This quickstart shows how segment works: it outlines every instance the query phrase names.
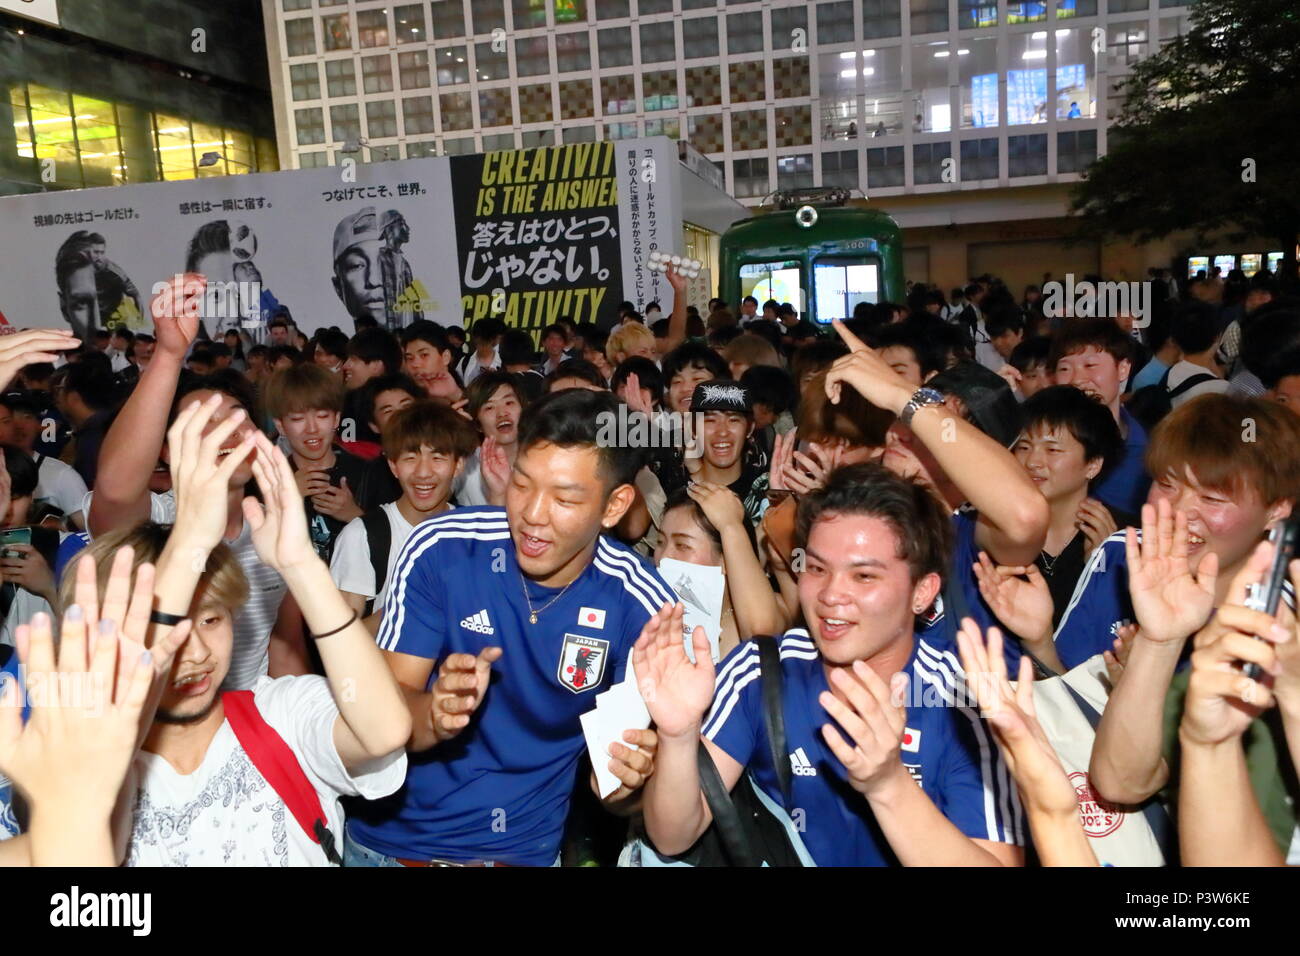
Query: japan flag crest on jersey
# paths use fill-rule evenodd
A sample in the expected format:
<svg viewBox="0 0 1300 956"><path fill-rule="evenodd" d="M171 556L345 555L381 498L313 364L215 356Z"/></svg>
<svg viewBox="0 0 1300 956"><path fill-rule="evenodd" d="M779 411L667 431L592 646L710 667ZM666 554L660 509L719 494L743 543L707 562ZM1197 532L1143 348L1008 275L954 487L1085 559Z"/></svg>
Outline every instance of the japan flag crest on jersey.
<svg viewBox="0 0 1300 956"><path fill-rule="evenodd" d="M600 686L603 677L610 644L608 641L566 633L557 675L560 683L574 693L581 693Z"/></svg>

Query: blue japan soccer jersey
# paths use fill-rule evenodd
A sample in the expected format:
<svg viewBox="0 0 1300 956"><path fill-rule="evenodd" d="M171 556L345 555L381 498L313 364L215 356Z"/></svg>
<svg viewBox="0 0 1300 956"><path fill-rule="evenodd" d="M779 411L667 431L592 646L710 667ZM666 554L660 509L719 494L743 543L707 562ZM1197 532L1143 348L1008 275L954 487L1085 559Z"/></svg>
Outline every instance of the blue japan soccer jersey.
<svg viewBox="0 0 1300 956"><path fill-rule="evenodd" d="M377 642L382 649L438 661L456 652L474 654L491 645L503 648L503 657L493 665L490 686L470 725L460 735L425 752L410 754L406 785L389 799L361 805L349 822L349 831L360 844L390 856L409 859L494 860L523 865L550 865L557 856L578 761L585 748L579 716L594 707L596 694L623 679L631 650L647 620L665 603L677 600L657 572L633 551L602 536L591 563L566 590L542 588L521 576L503 508L463 508L424 522L409 537L397 561ZM529 622L529 605L539 613L536 625Z"/></svg>
<svg viewBox="0 0 1300 956"><path fill-rule="evenodd" d="M952 646L919 635L904 671L909 677L906 726L900 756L910 775L948 820L969 838L1023 845L1023 819L1013 781L976 709L966 705L961 667ZM831 720L817 698L829 688L820 655L806 630L791 630L780 641L784 717L792 776L792 805L787 812L801 811L802 839L818 866L879 866L898 863L877 825L867 799L850 786L844 767L824 743L820 727ZM703 726L704 735L749 771L757 783L776 804L785 806L771 757L763 719L760 660L757 645L745 641L719 667L712 708Z"/></svg>

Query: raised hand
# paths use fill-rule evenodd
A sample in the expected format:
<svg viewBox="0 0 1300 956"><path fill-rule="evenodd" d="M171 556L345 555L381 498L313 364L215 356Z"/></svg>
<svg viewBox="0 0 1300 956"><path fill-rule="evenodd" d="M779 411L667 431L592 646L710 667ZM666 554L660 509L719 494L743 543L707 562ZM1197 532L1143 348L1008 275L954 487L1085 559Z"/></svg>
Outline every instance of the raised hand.
<svg viewBox="0 0 1300 956"><path fill-rule="evenodd" d="M630 372L623 387L623 401L631 411L639 412L649 417L653 417L653 406L648 397L642 393L638 375Z"/></svg>
<svg viewBox="0 0 1300 956"><path fill-rule="evenodd" d="M903 673L894 674L888 686L864 661L854 661L851 674L848 668L836 667L831 672L831 685L845 697L844 701L831 692L821 692L819 701L828 714L847 732L852 742L846 742L840 732L830 723L822 724L822 735L832 752L848 771L850 786L869 798L896 780L900 772L907 773L900 759L901 741L906 721L905 699L908 677Z"/></svg>
<svg viewBox="0 0 1300 956"><path fill-rule="evenodd" d="M340 486L330 485L313 495L313 504L317 511L340 521L347 522L361 516L363 512L356 500L346 478L343 478Z"/></svg>
<svg viewBox="0 0 1300 956"><path fill-rule="evenodd" d="M494 437L487 436L480 447L480 469L486 498L490 504L504 506L506 490L510 480L511 466L505 451Z"/></svg>
<svg viewBox="0 0 1300 956"><path fill-rule="evenodd" d="M439 742L451 739L468 726L473 714L481 703L488 687L491 667L504 654L501 647L487 647L475 655L460 653L449 655L440 665L438 678L433 687L430 708L431 725Z"/></svg>
<svg viewBox="0 0 1300 956"><path fill-rule="evenodd" d="M743 526L745 515L744 506L740 499L727 487L709 482L697 481L687 486L687 494L699 504L709 522L720 532L726 528L736 526Z"/></svg>
<svg viewBox="0 0 1300 956"><path fill-rule="evenodd" d="M1212 552L1204 553L1194 572L1189 566L1187 521L1184 512L1175 513L1167 500L1161 499L1156 507L1147 504L1142 507L1142 540L1139 546L1135 529L1127 529L1126 549L1130 594L1142 638L1163 644L1181 641L1202 627L1210 616L1214 603L1218 571L1218 557Z"/></svg>
<svg viewBox="0 0 1300 956"><path fill-rule="evenodd" d="M188 273L168 280L152 299L150 309L154 324L158 350L172 355L177 358L183 357L197 334L207 280L202 274Z"/></svg>
<svg viewBox="0 0 1300 956"><path fill-rule="evenodd" d="M1000 622L1027 644L1037 646L1051 640L1053 632L1052 621L1054 606L1049 587L1036 565L1016 566L995 566L986 552L981 551L978 560L973 567L981 595Z"/></svg>
<svg viewBox="0 0 1300 956"><path fill-rule="evenodd" d="M81 344L81 340L74 337L70 329L33 329L0 337L0 389L12 382L19 371L27 365L40 362L55 362L63 351L75 348Z"/></svg>
<svg viewBox="0 0 1300 956"><path fill-rule="evenodd" d="M828 371L825 380L826 393L833 404L839 404L842 385L846 384L858 392L871 404L897 413L905 406L915 389L892 369L880 355L855 336L840 320L834 320L833 327L850 349L850 353L836 360Z"/></svg>
<svg viewBox="0 0 1300 956"><path fill-rule="evenodd" d="M699 734L700 725L712 702L715 676L709 641L702 627L697 626L692 635L694 663L688 657L683 640L684 605L666 604L646 623L633 650L633 665L643 699L660 735L675 738Z"/></svg>
<svg viewBox="0 0 1300 956"><path fill-rule="evenodd" d="M779 432L775 435L771 460L769 464L769 481L768 488L772 491L784 491L789 490L785 483L785 471L791 464L793 460L793 454L797 446L797 427L783 436Z"/></svg>
<svg viewBox="0 0 1300 956"><path fill-rule="evenodd" d="M243 514L250 527L255 550L263 561L279 572L319 559L309 537L303 498L299 495L292 470L283 453L260 432L254 432L257 454L253 461L253 472L264 499L262 504L249 495L242 502Z"/></svg>
<svg viewBox="0 0 1300 956"><path fill-rule="evenodd" d="M986 640L973 620L965 618L957 637L967 693L974 695L983 716L992 727L996 741L1027 803L1048 814L1077 814L1077 794L1051 744L1036 719L1033 690L1033 665L1028 655L1021 658L1017 686L1013 689L1008 679L1001 632L996 628L990 628Z"/></svg>
<svg viewBox="0 0 1300 956"><path fill-rule="evenodd" d="M683 295L687 287L687 278L679 272L677 268L669 263L665 271L665 276L675 295L674 302L674 307L679 300L677 297Z"/></svg>
<svg viewBox="0 0 1300 956"><path fill-rule="evenodd" d="M1108 508L1101 502L1092 498L1085 498L1081 504L1076 515L1077 525L1084 534L1087 549L1085 554L1090 554L1103 544L1109 536L1117 530L1117 525Z"/></svg>
<svg viewBox="0 0 1300 956"><path fill-rule="evenodd" d="M228 522L227 499L229 483L233 474L256 449L256 431L249 430L241 442L223 457L219 457L221 446L246 422L246 413L240 409L227 416L204 435L223 397L215 393L205 402L192 401L178 415L168 431L168 443L173 490L176 502L175 533L186 538L186 542L196 548L209 551L222 541Z"/></svg>
<svg viewBox="0 0 1300 956"><path fill-rule="evenodd" d="M839 446L832 448L811 442L808 455L794 450L784 473L784 485L797 494L802 495L810 494L824 486L829 475L838 464L841 453Z"/></svg>
<svg viewBox="0 0 1300 956"><path fill-rule="evenodd" d="M1131 622L1119 626L1116 630L1116 636L1111 649L1103 652L1103 659L1112 688L1118 684L1121 679L1138 632L1137 626Z"/></svg>
<svg viewBox="0 0 1300 956"><path fill-rule="evenodd" d="M685 468L691 479L697 478L703 470L703 444L702 429L699 420L702 416L689 412L683 416L683 459Z"/></svg>

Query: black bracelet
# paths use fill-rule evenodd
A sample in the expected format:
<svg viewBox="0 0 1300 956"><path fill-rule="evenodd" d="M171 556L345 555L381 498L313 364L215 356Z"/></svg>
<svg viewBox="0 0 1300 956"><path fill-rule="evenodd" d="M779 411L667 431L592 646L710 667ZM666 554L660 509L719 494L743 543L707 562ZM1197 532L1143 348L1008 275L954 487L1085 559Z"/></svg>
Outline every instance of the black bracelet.
<svg viewBox="0 0 1300 956"><path fill-rule="evenodd" d="M149 616L150 622L162 625L171 626L175 626L186 620L187 615L172 614L158 610L152 610Z"/></svg>
<svg viewBox="0 0 1300 956"><path fill-rule="evenodd" d="M346 621L344 625L330 631L324 633L311 635L314 640L319 640L344 631L359 619L359 613L354 610L350 618Z"/></svg>

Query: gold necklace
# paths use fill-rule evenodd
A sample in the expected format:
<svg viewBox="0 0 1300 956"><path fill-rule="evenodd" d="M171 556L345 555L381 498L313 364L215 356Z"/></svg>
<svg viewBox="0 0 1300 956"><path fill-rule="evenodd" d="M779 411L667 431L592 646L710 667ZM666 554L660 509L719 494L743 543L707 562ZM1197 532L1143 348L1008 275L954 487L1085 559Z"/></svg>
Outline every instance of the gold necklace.
<svg viewBox="0 0 1300 956"><path fill-rule="evenodd" d="M529 608L529 622L534 625L537 623L538 615L543 612L561 598L568 589L577 579L576 577L567 584L564 587L557 595L540 608L534 609L527 591L526 580L520 569L520 577L526 602Z"/></svg>

